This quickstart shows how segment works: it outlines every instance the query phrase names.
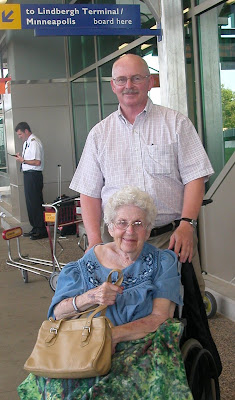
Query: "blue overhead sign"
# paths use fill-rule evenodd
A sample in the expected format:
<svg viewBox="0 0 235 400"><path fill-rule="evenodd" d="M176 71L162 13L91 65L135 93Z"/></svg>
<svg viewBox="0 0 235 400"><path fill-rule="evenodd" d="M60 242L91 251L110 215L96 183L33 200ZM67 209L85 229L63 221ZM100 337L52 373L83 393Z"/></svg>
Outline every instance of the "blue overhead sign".
<svg viewBox="0 0 235 400"><path fill-rule="evenodd" d="M56 36L79 35L152 35L161 36L161 29L141 29L140 7L139 5L91 4L55 4L20 4L21 20L21 29L34 29L36 36L47 36L51 35ZM9 24L14 22L16 15L14 15L14 9L10 9L11 5L8 5L8 29L11 29ZM5 9L3 14L2 21L5 17Z"/></svg>
<svg viewBox="0 0 235 400"><path fill-rule="evenodd" d="M42 4L34 5L22 5L21 6L22 28L26 29L49 28L85 28L87 29L102 26L108 28L122 28L124 27L141 28L140 13L140 5L127 5L123 6L110 4L104 5L91 5L87 4L65 5L46 5Z"/></svg>

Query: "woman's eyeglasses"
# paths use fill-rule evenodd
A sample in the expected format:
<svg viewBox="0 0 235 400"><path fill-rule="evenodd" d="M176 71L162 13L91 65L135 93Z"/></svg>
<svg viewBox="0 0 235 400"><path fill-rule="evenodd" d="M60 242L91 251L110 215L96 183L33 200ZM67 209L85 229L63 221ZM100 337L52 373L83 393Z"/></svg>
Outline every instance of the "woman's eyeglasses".
<svg viewBox="0 0 235 400"><path fill-rule="evenodd" d="M137 221L130 223L124 220L117 220L119 221L113 222L113 223L116 228L122 230L126 231L129 226L132 226L135 231L140 231L138 230L146 229L147 226L141 221Z"/></svg>
<svg viewBox="0 0 235 400"><path fill-rule="evenodd" d="M137 84L137 85L142 83L145 79L149 77L150 75L143 76L141 75L134 75L130 77L122 76L116 78L112 78L116 85L120 86L124 86L127 82L128 79L130 79L133 84Z"/></svg>

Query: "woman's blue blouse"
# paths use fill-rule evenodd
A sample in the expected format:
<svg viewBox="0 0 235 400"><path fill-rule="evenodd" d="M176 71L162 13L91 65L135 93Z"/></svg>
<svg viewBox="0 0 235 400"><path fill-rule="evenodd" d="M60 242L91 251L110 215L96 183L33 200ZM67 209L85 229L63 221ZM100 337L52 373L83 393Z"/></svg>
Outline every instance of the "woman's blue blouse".
<svg viewBox="0 0 235 400"><path fill-rule="evenodd" d="M107 308L106 315L114 325L121 325L133 321L151 314L153 303L153 299L160 298L166 298L179 305L183 304L180 294L180 275L177 268L177 258L174 252L170 250L159 250L150 244L145 243L139 258L133 263L122 270L124 278L122 285L124 289L122 294L117 294L116 300L115 304ZM110 269L101 265L96 256L93 247L83 257L77 261L68 263L60 272L55 293L48 311L48 317L54 317L53 309L55 305L64 299L73 297L84 293L100 285L107 280ZM113 273L112 278L114 282L117 278L117 273Z"/></svg>

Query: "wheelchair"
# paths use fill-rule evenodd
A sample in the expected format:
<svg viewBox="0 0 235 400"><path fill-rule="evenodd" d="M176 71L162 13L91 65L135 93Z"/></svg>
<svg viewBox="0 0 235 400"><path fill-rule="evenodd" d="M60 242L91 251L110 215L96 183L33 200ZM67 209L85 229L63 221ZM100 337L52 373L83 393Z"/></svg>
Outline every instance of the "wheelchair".
<svg viewBox="0 0 235 400"><path fill-rule="evenodd" d="M192 393L194 400L220 400L219 376L222 370L221 361L215 344L211 335L208 323L208 318L192 264L188 262L181 265L181 278L184 294L183 293L184 305L181 310L176 309L175 317L179 318L184 323L184 330L180 342L180 347L185 367L188 383Z"/></svg>
<svg viewBox="0 0 235 400"><path fill-rule="evenodd" d="M179 262L179 270L181 274L184 304L183 309L177 308L174 316L183 322L184 326L184 330L180 342L180 347L185 367L188 384L192 393L194 400L220 400L219 376L222 370L222 366L218 352L210 332L208 323L208 319L215 315L217 308L216 301L209 292L205 292L205 297L202 298L192 263L187 262L181 265ZM85 252L88 245L87 235L83 234L78 244L81 249ZM207 298L209 301L205 304Z"/></svg>

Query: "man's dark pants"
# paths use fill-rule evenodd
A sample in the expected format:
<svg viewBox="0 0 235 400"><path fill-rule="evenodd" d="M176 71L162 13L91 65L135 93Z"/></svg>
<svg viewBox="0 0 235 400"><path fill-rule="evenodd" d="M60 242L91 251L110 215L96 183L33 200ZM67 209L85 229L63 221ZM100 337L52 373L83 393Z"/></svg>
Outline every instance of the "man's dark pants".
<svg viewBox="0 0 235 400"><path fill-rule="evenodd" d="M29 171L24 171L24 189L27 209L29 221L32 227L33 227L34 233L44 233L46 229L43 216L43 209L42 205L44 201L43 200L43 196L42 192L43 188L43 176L41 171L35 171L31 170Z"/></svg>

